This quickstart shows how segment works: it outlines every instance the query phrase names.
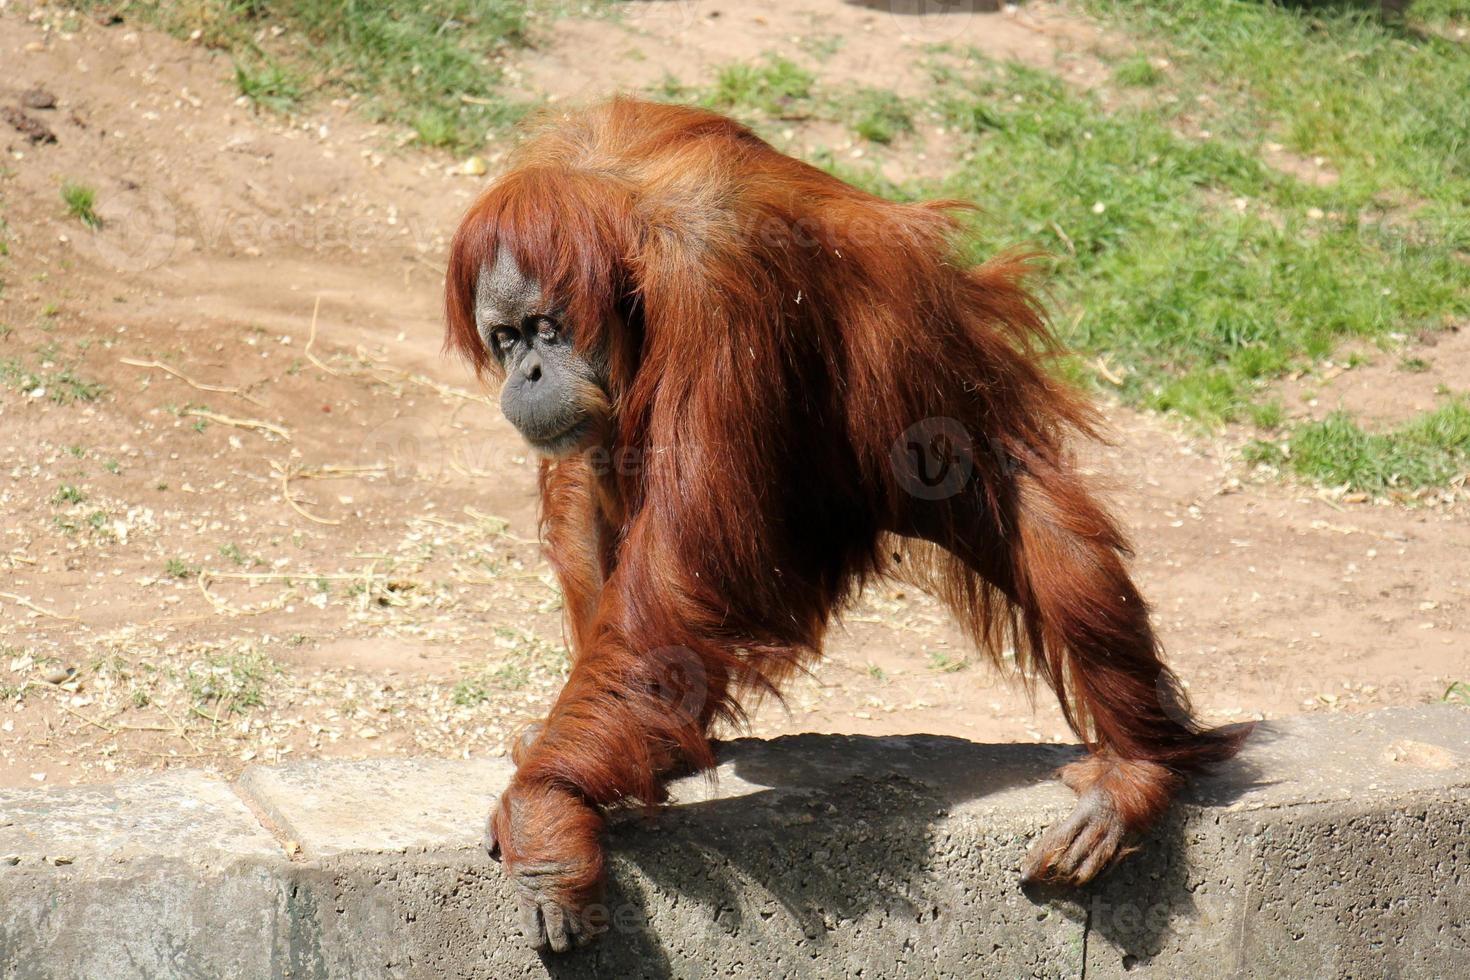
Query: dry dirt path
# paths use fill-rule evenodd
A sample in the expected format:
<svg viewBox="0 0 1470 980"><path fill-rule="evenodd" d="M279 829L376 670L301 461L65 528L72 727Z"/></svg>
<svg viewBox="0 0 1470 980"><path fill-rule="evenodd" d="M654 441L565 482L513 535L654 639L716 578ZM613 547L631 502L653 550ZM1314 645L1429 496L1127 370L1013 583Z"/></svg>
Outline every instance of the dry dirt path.
<svg viewBox="0 0 1470 980"><path fill-rule="evenodd" d="M563 672L558 597L534 544L534 464L460 365L439 355L438 287L446 236L483 179L453 175L454 162L397 145L396 135L331 104L288 122L237 103L228 59L128 24L65 36L5 11L0 14L0 104L39 84L56 94L57 108L32 113L56 132L55 145L33 145L7 127L0 135L0 212L11 228L0 305L0 463L0 785L94 780L119 771L186 765L230 769L279 757L497 753L510 726L544 708ZM1231 436L1203 441L1159 418L1112 408L1118 441L1091 456L1139 543L1138 574L1155 603L1163 636L1199 707L1217 721L1427 700L1470 674L1470 559L1463 512L1341 504L1300 488L1254 481L1233 457ZM977 660L934 602L893 588L873 590L832 636L829 659L755 719L755 731L937 732L984 740L1064 739L1059 714L1043 695L1033 713L1025 695ZM662 4L620 24L565 21L517 69L526 92L568 98L645 82L656 67L696 82L706 65L775 49L810 58L811 37L851 31L830 69L858 80L878 66L901 91L915 87L925 37L888 29L887 15L831 0L737 4ZM1011 45L1015 55L1086 79L1097 31L1039 7L1021 18L976 13L966 37ZM94 233L64 215L58 189L68 178L95 186L103 229ZM798 147L844 138L817 129L792 133ZM101 397L60 403L92 382L106 387Z"/></svg>

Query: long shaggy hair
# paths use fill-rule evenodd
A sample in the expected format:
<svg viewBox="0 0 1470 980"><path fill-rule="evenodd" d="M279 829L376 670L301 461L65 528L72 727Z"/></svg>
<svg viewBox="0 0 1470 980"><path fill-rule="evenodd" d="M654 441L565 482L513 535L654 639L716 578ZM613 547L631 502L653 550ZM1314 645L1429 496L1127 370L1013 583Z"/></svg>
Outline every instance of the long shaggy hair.
<svg viewBox="0 0 1470 980"><path fill-rule="evenodd" d="M1070 438L1095 434L1091 408L1043 367L1054 342L1025 281L1028 258L1011 254L968 268L955 248L957 200L895 204L776 151L742 125L700 109L616 99L582 112L553 117L518 150L511 167L469 210L453 243L447 283L447 344L483 373L497 370L474 327L475 281L502 248L564 308L576 346L605 376L606 449L623 464L600 469L585 455L543 463L544 532L564 586L576 659L572 674L516 779L566 786L593 803L661 799L661 775L673 764L711 765L706 733L713 719L739 719L742 690L773 690L820 646L829 620L875 575L918 581L945 601L979 646L1053 687L1074 730L1099 754L1160 766L1157 783L1231 753L1238 736L1202 731L1191 721L1157 649L1144 602L1126 574L1124 536L1090 494L1065 450ZM1158 810L1146 787L1137 792L1139 810Z"/></svg>

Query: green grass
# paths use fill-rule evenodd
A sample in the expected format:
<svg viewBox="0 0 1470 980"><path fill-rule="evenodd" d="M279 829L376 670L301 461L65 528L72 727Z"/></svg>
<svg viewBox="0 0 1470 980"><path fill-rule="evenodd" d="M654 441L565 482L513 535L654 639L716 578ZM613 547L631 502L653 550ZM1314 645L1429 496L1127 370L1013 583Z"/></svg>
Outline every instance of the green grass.
<svg viewBox="0 0 1470 980"><path fill-rule="evenodd" d="M218 554L238 566L259 566L264 564L263 560L258 556L245 553L236 543L228 543L219 547Z"/></svg>
<svg viewBox="0 0 1470 980"><path fill-rule="evenodd" d="M299 74L279 62L242 56L235 62L235 81L240 92L254 104L278 112L290 112L303 98L306 83Z"/></svg>
<svg viewBox="0 0 1470 980"><path fill-rule="evenodd" d="M1084 7L1148 38L1166 42L1181 83L1207 90L1224 107L1211 122L1249 142L1274 138L1302 155L1325 155L1342 175L1340 198L1363 203L1383 188L1404 190L1423 200L1423 218L1453 233L1463 247L1470 239L1464 211L1470 196L1470 53L1464 43L1382 22L1374 10L1341 3L1295 6L1227 0L1085 0ZM1463 0L1420 1L1410 9L1411 19L1470 26L1470 5Z"/></svg>
<svg viewBox="0 0 1470 980"><path fill-rule="evenodd" d="M1131 227L1129 235L1148 234L1154 257L1137 248L1099 264L1109 275L1095 286L1079 282L1070 298L1131 329L1138 345L1112 331L1091 329L1089 311L1074 338L1090 349L1124 349L1137 372L1125 395L1205 420L1248 418L1265 430L1281 426L1280 408L1256 396L1263 384L1283 371L1328 354L1342 337L1431 332L1470 316L1470 48L1452 33L1470 25L1468 0L1421 0L1410 8L1407 24L1383 21L1371 6L1336 3L1289 5L1210 0L1083 0L1085 9L1134 34L1148 50L1167 49L1171 101L1162 100L1139 114L1178 133L1210 131L1212 143L1257 162L1273 142L1304 161L1324 159L1337 180L1319 188L1267 169L1208 175L1184 209L1158 198L1151 205L1194 233ZM1282 438L1249 446L1248 457L1276 461L1303 477L1376 494L1441 485L1466 471L1467 410L1463 401L1451 401L1388 432L1368 431L1345 413L1295 427ZM1114 65L1114 80L1121 85L1155 84L1135 55ZM1217 200L1246 197L1248 218L1196 206L1205 189ZM1425 372L1428 363L1410 354L1398 366L1408 374Z"/></svg>
<svg viewBox="0 0 1470 980"><path fill-rule="evenodd" d="M1113 67L1112 79L1120 85L1135 87L1151 87L1160 83L1165 78L1163 73L1145 54L1135 54L1124 59Z"/></svg>
<svg viewBox="0 0 1470 980"><path fill-rule="evenodd" d="M1283 443L1257 442L1247 448L1248 459L1287 466L1302 477L1329 485L1378 494L1442 485L1470 470L1470 405L1456 398L1429 412L1420 413L1388 432L1368 432L1344 412L1336 412L1322 420L1301 425Z"/></svg>
<svg viewBox="0 0 1470 980"><path fill-rule="evenodd" d="M513 691L523 689L530 680L530 668L523 663L506 663L492 670L487 670L456 682L451 691L451 700L455 705L467 707L487 702L495 691Z"/></svg>
<svg viewBox="0 0 1470 980"><path fill-rule="evenodd" d="M701 99L706 105L726 111L757 112L769 117L783 118L795 115L804 116L810 113L810 100L815 79L813 74L790 60L775 54L767 54L760 63L731 63L718 69L714 83Z"/></svg>
<svg viewBox="0 0 1470 980"><path fill-rule="evenodd" d="M913 131L912 108L909 103L891 91L876 89L859 89L852 97L846 108L852 120L851 124L854 131L865 140L887 145L900 135Z"/></svg>
<svg viewBox="0 0 1470 980"><path fill-rule="evenodd" d="M929 651L928 656L928 664L931 669L943 673L953 673L967 669L970 665L967 657L956 658L950 654L940 651Z"/></svg>
<svg viewBox="0 0 1470 980"><path fill-rule="evenodd" d="M182 559L175 557L167 559L164 566L164 573L169 577L182 580L196 576L197 572Z"/></svg>
<svg viewBox="0 0 1470 980"><path fill-rule="evenodd" d="M61 405L96 401L106 392L105 386L76 374L70 367L46 371L31 370L19 358L0 359L0 383L15 390L26 393L44 390L49 401Z"/></svg>
<svg viewBox="0 0 1470 980"><path fill-rule="evenodd" d="M978 202L984 210L970 253L977 259L1017 240L1035 242L1050 254L1063 338L1087 353L1107 353L1128 367L1120 389L1126 399L1211 423L1242 418L1264 384L1294 367L1329 353L1342 338L1439 328L1447 317L1470 314L1470 268L1443 239L1429 240L1416 229L1372 220L1346 208L1334 188L1309 187L1265 167L1254 146L1227 139L1193 139L1175 129L1164 110L1125 107L1109 114L1092 97L1069 89L1052 75L1016 66L992 66L973 75L944 77L943 109L951 126L968 141L973 154L942 190Z"/></svg>
<svg viewBox="0 0 1470 980"><path fill-rule="evenodd" d="M69 215L80 221L89 228L94 229L101 227L102 222L95 210L96 191L88 186L66 180L61 187L60 194Z"/></svg>
<svg viewBox="0 0 1470 980"><path fill-rule="evenodd" d="M503 650L501 659L493 666L486 666L461 678L451 689L451 699L454 704L465 707L475 706L490 700L495 693L521 690L530 683L534 674L558 673L565 668L568 658L566 650L557 647L517 630L505 627L496 627L495 632L498 638L497 646Z"/></svg>
<svg viewBox="0 0 1470 980"><path fill-rule="evenodd" d="M280 673L280 668L268 655L253 650L235 654L213 654L188 669L185 680L196 709L206 717L218 718L221 713L227 714L263 704L271 676Z"/></svg>
<svg viewBox="0 0 1470 980"><path fill-rule="evenodd" d="M860 138L885 145L914 128L915 103L885 89L869 88L842 91L819 89L816 74L780 55L769 51L756 63L730 63L717 69L713 82L706 87L684 85L670 75L654 91L655 96L673 101L690 101L740 116L759 128L760 122L774 120L832 119L844 122Z"/></svg>
<svg viewBox="0 0 1470 980"><path fill-rule="evenodd" d="M138 0L128 5L128 15L149 21L184 37L198 31L201 43L229 52L235 61L236 85L254 104L288 113L318 91L329 90L359 98L374 117L406 126L426 145L461 150L482 145L487 133L512 123L524 110L502 94L498 53L528 41L529 22L537 5L515 0L449 0L431 4L415 0L202 0L179 4L162 0ZM99 9L115 9L115 0L91 0L83 5Z"/></svg>
<svg viewBox="0 0 1470 980"><path fill-rule="evenodd" d="M52 496L51 501L53 505L69 505L82 503L87 499L85 493L74 485L61 484Z"/></svg>

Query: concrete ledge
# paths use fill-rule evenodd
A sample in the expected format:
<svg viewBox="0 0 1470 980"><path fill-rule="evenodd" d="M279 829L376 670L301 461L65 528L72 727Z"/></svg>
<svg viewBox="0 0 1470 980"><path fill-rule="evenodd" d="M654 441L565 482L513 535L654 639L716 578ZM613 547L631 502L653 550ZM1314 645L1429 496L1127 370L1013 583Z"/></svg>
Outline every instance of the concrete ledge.
<svg viewBox="0 0 1470 980"><path fill-rule="evenodd" d="M511 891L478 845L488 802L509 773L508 763L386 760L251 769L233 786L196 773L176 773L110 786L0 792L0 978L729 977L1191 977L1470 976L1470 711L1438 706L1286 721L1261 726L1238 761L1192 789L1185 805L1112 875L1081 894L1023 894L1014 869L1031 838L1070 808L1070 794L1049 776L1074 750L1058 747L978 744L930 736L871 738L811 735L727 744L717 786L696 778L677 785L678 803L649 820L623 815L610 830L612 931L587 952L543 960L512 939Z"/></svg>

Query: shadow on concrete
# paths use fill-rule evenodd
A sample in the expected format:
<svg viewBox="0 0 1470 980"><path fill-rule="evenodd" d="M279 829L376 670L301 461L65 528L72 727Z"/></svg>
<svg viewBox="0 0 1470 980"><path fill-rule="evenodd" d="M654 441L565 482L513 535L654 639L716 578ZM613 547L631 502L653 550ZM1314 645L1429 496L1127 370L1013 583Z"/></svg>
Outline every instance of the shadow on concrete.
<svg viewBox="0 0 1470 980"><path fill-rule="evenodd" d="M955 738L926 735L872 737L807 734L769 740L742 739L720 745L721 774L716 796L666 807L650 817L624 813L611 821L608 843L613 859L607 901L621 918L591 949L566 957L546 957L550 976L625 975L629 963L636 963L638 977L670 977L676 974L647 917L651 888L697 905L724 934L738 934L753 914L765 920L782 915L818 947L835 927L875 909L924 921L945 911L914 900L933 873L935 849L955 846L937 838L936 825L953 807L988 798L1012 813L1036 814L1035 832L1068 812L1072 796L1054 780L1055 769L1082 754L1079 747L1024 744L981 745ZM1187 815L1176 809L1114 873L1080 891L1040 887L1023 893L1039 909L1100 930L1134 963L1146 963L1159 949L1171 922L1189 918L1193 905L1183 847ZM1236 760L1185 794L1186 802L1223 806L1253 784L1253 774L1245 762ZM1031 841L1019 833L1013 840L992 841L993 861L1007 866L983 878L1021 890L1016 863ZM752 846L754 828L770 832L770 846ZM752 910L752 883L770 900ZM640 874L619 874L622 861L636 867ZM683 800L699 784L684 782ZM1041 787L1056 784L1055 796Z"/></svg>
<svg viewBox="0 0 1470 980"><path fill-rule="evenodd" d="M1271 784L1261 778L1260 768L1249 760L1253 749L1261 749L1282 737L1267 723L1253 727L1242 754L1211 772L1194 778L1179 794L1177 804L1139 844L1138 851L1122 860L1112 871L1076 894L1086 912L1089 933L1102 937L1105 942L1089 942L1089 968L1096 967L1099 956L1115 956L1124 972L1144 966L1172 945L1183 922L1197 925L1196 891L1202 876L1188 855L1207 856L1212 865L1230 855L1205 854L1206 849L1235 847L1239 841L1226 835L1209 835L1208 841L1194 840L1187 851L1185 842L1202 811L1226 807L1246 793Z"/></svg>

